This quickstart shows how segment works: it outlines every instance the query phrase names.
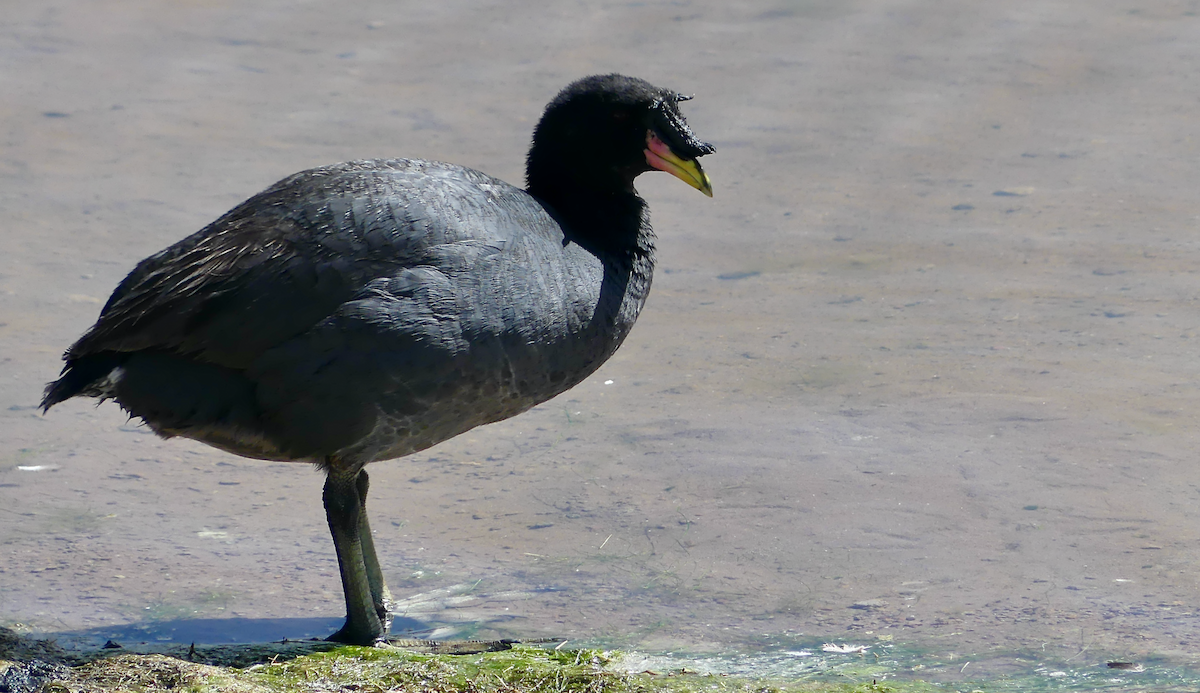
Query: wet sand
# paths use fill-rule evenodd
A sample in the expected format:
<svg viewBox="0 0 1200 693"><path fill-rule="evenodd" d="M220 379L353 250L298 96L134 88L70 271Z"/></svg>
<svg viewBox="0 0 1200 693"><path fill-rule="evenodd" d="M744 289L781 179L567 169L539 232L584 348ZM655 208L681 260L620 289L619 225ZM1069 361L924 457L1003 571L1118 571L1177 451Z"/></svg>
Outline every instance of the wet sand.
<svg viewBox="0 0 1200 693"><path fill-rule="evenodd" d="M698 95L685 109L697 134L718 146L706 164L717 192L711 201L666 176L640 178L661 242L654 293L633 334L612 361L585 384L517 419L477 430L419 456L372 466L372 521L393 593L442 595L410 603L414 624L476 624L468 634L551 635L653 648L749 646L799 635L868 641L883 635L945 651L1024 650L1062 659L1163 656L1189 662L1200 645L1200 519L1196 440L1198 289L1195 116L1200 30L1195 3L1079 3L779 2L526 6L425 3L104 3L54 1L10 7L0 24L0 181L0 375L0 621L61 633L179 617L301 620L319 631L342 616L337 568L320 503L321 476L304 466L245 461L184 440L159 441L112 406L71 401L44 417L34 408L67 345L91 324L111 290L139 259L194 231L246 197L298 169L361 157L408 156L455 161L519 183L530 130L546 101L574 77L617 70Z"/></svg>

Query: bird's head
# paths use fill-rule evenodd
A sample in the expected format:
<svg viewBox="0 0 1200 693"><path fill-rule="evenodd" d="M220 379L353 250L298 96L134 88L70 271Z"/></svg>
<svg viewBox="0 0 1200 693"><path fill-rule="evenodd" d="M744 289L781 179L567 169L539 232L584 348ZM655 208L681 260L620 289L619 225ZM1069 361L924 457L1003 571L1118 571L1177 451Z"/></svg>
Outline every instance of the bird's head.
<svg viewBox="0 0 1200 693"><path fill-rule="evenodd" d="M527 180L530 192L541 195L562 188L591 188L603 193L609 189L632 190L633 179L642 173L654 170L666 171L711 197L711 183L698 162L698 157L714 152L713 146L698 139L687 124L677 104L691 98L650 84L640 79L611 74L583 78L563 89L548 106L535 131L527 165Z"/></svg>

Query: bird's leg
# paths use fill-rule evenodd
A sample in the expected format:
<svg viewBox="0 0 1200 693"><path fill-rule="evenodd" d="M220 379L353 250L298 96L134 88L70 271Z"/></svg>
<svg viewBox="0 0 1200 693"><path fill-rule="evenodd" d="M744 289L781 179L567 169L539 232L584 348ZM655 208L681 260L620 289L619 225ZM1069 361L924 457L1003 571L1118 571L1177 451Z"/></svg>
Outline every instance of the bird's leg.
<svg viewBox="0 0 1200 693"><path fill-rule="evenodd" d="M327 479L324 487L323 498L328 521L338 558L346 604L347 617L344 626L327 639L334 641L360 645L370 645L386 638L386 632L372 596L372 587L364 557L361 529L365 524L357 479L360 468L343 466L339 460L330 457L327 468Z"/></svg>
<svg viewBox="0 0 1200 693"><path fill-rule="evenodd" d="M363 558L373 603L383 628L385 635L389 632L392 620L390 611L391 597L383 576L380 564L377 557L366 511L366 501L369 488L369 478L366 470L361 470L358 475L356 484L360 506L359 515L359 535Z"/></svg>

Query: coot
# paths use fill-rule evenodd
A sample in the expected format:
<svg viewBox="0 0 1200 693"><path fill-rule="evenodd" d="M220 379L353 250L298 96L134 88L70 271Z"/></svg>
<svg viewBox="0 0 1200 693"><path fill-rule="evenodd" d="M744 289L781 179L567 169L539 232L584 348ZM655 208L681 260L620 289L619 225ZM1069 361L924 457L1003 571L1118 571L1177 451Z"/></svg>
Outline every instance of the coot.
<svg viewBox="0 0 1200 693"><path fill-rule="evenodd" d="M584 77L553 98L533 133L525 191L467 167L410 158L356 161L296 173L249 199L205 228L139 263L111 295L98 320L66 353L62 376L46 388L43 410L78 395L114 400L162 437L183 436L250 458L316 463L326 472L323 500L343 579L347 618L330 640L366 645L387 638L390 600L367 521L368 463L413 454L475 427L514 416L580 383L614 353L631 328L650 290L655 240L645 203L632 185L638 174L666 170L711 197L711 184L696 159L714 149L694 136L677 107L688 97L624 75Z"/></svg>

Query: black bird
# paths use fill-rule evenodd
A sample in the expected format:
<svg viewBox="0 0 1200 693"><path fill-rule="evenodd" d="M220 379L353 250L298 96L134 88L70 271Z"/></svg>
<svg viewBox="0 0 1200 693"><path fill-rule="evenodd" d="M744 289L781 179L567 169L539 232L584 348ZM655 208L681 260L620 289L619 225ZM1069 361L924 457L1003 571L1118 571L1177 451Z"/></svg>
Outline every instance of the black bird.
<svg viewBox="0 0 1200 693"><path fill-rule="evenodd" d="M519 414L579 383L609 358L627 336L651 288L655 241L645 203L632 184L638 175L655 169L669 172L711 197L711 183L696 160L714 149L694 136L677 107L689 97L616 74L587 77L568 86L551 101L535 130L527 161L525 191L464 166L422 160L392 159L356 161L300 172L255 195L200 231L139 263L111 295L95 325L67 350L62 377L47 386L42 410L78 395L114 400L162 437L183 436L250 458L316 463L327 473L323 499L341 570L348 618L330 640L366 645L387 638L390 598L374 548L365 508L368 463L410 455L475 427Z"/></svg>

